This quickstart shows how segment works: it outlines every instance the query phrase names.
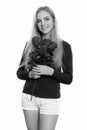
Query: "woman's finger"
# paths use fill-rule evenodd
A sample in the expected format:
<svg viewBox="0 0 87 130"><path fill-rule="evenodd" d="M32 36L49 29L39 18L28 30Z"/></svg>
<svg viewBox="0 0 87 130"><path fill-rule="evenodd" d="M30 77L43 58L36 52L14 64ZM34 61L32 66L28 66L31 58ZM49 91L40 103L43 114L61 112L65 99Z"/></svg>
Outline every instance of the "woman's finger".
<svg viewBox="0 0 87 130"><path fill-rule="evenodd" d="M40 73L40 69L32 69L33 73L34 72Z"/></svg>
<svg viewBox="0 0 87 130"><path fill-rule="evenodd" d="M41 73L39 72L34 72L34 75L41 75Z"/></svg>
<svg viewBox="0 0 87 130"><path fill-rule="evenodd" d="M33 69L38 70L41 68L39 67L33 67Z"/></svg>
<svg viewBox="0 0 87 130"><path fill-rule="evenodd" d="M46 65L36 65L36 67L41 67Z"/></svg>

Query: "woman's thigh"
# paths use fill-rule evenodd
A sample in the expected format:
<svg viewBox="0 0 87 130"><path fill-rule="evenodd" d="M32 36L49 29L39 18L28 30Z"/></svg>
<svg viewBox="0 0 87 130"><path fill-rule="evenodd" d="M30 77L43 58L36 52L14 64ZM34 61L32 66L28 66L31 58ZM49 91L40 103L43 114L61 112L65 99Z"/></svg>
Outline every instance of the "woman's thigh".
<svg viewBox="0 0 87 130"><path fill-rule="evenodd" d="M36 110L23 110L26 123L28 130L38 130L38 111Z"/></svg>
<svg viewBox="0 0 87 130"><path fill-rule="evenodd" d="M40 129L38 130L55 130L56 122L57 124L58 115L50 115L44 114L40 114L39 127Z"/></svg>

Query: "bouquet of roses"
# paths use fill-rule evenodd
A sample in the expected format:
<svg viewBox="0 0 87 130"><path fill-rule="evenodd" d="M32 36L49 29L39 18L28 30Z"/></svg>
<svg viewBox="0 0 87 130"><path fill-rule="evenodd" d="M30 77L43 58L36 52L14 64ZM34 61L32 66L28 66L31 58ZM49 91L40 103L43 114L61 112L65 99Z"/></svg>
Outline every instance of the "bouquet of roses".
<svg viewBox="0 0 87 130"><path fill-rule="evenodd" d="M33 52L32 50L30 54L29 52L29 60L28 64L29 66L29 70L32 70L33 66L38 65L36 64L43 65L47 65L51 67L54 65L52 65L53 63L53 53L56 48L57 48L57 44L49 39L46 39L40 40L39 37L33 37L32 39L32 43L34 48ZM33 95L34 90L37 82L37 80L36 78L33 86L32 95ZM32 101L32 96L31 97L30 101L31 99Z"/></svg>
<svg viewBox="0 0 87 130"><path fill-rule="evenodd" d="M52 67L53 59L53 53L56 48L57 48L57 44L49 39L47 39L39 40L39 37L33 37L32 40L32 42L34 49L30 54L29 52L29 59L30 59L28 63L30 67L31 70L32 68L32 67L38 64L41 65L47 65L51 67Z"/></svg>

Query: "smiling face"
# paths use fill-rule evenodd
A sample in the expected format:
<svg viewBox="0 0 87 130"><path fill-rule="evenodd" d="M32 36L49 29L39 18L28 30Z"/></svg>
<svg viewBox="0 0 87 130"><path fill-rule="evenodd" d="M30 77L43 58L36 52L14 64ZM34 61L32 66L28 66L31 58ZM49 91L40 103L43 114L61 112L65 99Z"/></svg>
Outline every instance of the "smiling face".
<svg viewBox="0 0 87 130"><path fill-rule="evenodd" d="M37 26L40 32L44 34L47 34L52 30L54 23L52 16L50 15L51 14L46 11L42 10L43 11L38 12L36 16L36 18Z"/></svg>

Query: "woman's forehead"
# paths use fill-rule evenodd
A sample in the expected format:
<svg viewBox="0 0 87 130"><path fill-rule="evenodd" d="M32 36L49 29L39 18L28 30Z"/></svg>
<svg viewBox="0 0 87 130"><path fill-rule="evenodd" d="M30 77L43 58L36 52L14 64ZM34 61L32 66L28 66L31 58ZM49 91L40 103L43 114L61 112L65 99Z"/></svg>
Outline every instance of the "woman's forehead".
<svg viewBox="0 0 87 130"><path fill-rule="evenodd" d="M37 19L40 19L44 17L51 17L50 13L44 10L41 10L41 11L37 13Z"/></svg>

